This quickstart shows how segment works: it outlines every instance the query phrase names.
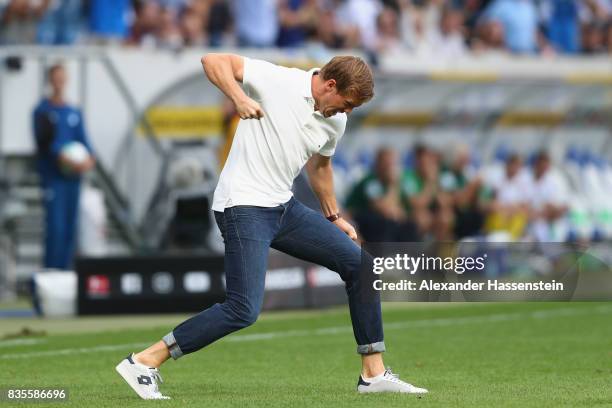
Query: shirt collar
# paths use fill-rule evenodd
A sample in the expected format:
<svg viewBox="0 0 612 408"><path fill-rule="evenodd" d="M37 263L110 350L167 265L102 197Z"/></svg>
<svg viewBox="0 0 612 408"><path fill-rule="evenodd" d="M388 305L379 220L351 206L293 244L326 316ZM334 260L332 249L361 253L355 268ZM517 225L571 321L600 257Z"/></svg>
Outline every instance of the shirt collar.
<svg viewBox="0 0 612 408"><path fill-rule="evenodd" d="M320 68L313 68L308 71L306 76L306 80L304 84L303 94L305 98L308 98L313 99L312 91L311 86L312 77L314 73L320 71Z"/></svg>

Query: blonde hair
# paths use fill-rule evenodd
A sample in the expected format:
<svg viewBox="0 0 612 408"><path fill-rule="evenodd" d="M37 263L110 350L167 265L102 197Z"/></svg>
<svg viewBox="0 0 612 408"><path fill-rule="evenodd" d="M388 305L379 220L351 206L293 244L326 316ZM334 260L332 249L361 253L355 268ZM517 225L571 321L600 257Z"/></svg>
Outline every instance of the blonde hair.
<svg viewBox="0 0 612 408"><path fill-rule="evenodd" d="M362 103L366 102L373 98L374 94L374 83L372 70L361 58L352 56L336 56L321 68L319 73L324 81L332 79L336 80L336 87L339 94L355 98Z"/></svg>

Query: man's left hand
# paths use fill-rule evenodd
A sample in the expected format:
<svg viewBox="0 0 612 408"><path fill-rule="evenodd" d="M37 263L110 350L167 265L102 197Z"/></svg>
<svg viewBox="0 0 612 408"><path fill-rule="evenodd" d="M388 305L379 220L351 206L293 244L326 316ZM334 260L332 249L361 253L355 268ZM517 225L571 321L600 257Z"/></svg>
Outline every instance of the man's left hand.
<svg viewBox="0 0 612 408"><path fill-rule="evenodd" d="M357 241L358 237L355 229L351 224L344 219L340 218L333 222L333 223L350 237L353 241Z"/></svg>

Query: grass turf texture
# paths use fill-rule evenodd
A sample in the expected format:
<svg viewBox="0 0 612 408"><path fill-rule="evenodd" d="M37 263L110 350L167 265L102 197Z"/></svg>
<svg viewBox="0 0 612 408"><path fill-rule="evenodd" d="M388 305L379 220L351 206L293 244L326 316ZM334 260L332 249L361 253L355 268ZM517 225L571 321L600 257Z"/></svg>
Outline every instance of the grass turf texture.
<svg viewBox="0 0 612 408"><path fill-rule="evenodd" d="M542 407L612 406L612 303L532 303L528 304L386 304L384 310L387 349L385 361L406 380L429 389L431 393L421 398L411 395L358 395L355 390L360 364L350 330L348 314L344 308L318 312L265 313L257 324L178 361L171 361L162 367L162 392L173 397L171 401L141 401L114 371L114 366L133 348L124 344L147 343L160 338L180 317L161 317L163 328L151 317L149 328L137 317L118 319L115 328L96 332L94 327L110 327L115 318L76 319L67 321L7 320L0 322L0 334L18 330L26 323L35 330L42 324L47 334L38 344L20 345L0 341L0 387L68 387L70 395L69 401L58 405L68 407L204 406L209 407L245 406L286 407L300 406L343 407L401 406L436 407L461 406L470 407L525 406ZM129 329L130 321L140 323L139 330ZM64 350L64 354L52 355L53 350Z"/></svg>

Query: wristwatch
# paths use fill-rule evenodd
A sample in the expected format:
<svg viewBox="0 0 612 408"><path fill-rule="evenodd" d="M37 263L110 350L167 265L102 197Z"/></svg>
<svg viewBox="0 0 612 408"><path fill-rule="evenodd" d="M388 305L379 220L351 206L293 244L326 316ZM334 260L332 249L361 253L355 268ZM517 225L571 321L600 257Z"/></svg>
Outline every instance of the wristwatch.
<svg viewBox="0 0 612 408"><path fill-rule="evenodd" d="M342 218L340 214L341 213L335 213L337 214L333 214L325 218L329 221L332 222L338 221L337 220L341 218Z"/></svg>

